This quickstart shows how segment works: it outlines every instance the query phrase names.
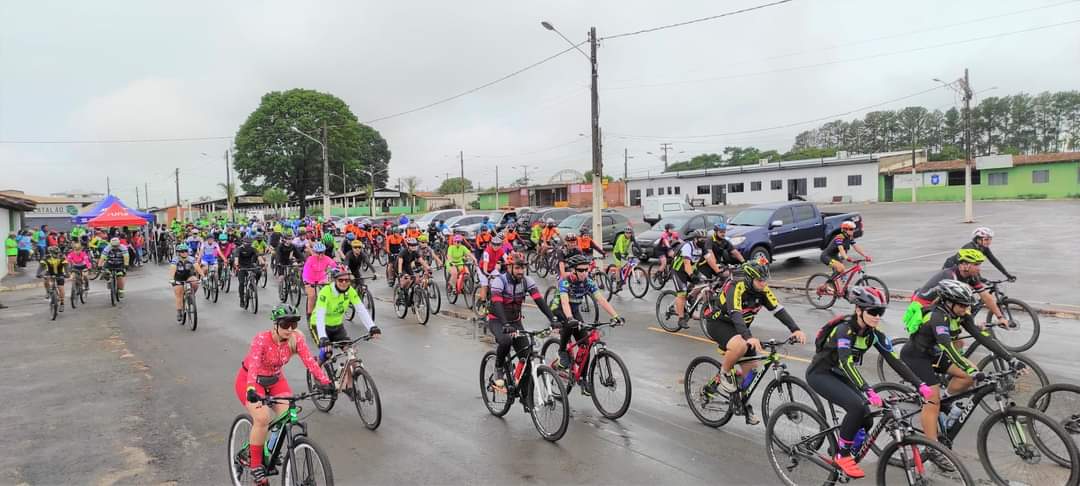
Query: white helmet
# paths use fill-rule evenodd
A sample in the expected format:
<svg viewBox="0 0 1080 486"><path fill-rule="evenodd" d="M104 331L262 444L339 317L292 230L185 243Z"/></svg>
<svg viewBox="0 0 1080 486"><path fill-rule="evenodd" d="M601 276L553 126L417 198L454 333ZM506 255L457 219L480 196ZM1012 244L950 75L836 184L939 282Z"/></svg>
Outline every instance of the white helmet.
<svg viewBox="0 0 1080 486"><path fill-rule="evenodd" d="M986 238L994 238L994 233L990 228L984 227L979 227L974 230L972 234L973 239Z"/></svg>

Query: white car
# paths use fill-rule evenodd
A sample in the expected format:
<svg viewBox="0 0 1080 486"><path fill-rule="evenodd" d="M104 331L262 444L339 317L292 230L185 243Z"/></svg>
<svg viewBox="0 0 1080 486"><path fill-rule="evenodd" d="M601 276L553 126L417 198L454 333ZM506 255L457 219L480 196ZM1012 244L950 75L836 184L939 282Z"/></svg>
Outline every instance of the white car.
<svg viewBox="0 0 1080 486"><path fill-rule="evenodd" d="M650 225L654 224L668 216L688 212L697 211L682 196L665 196L663 197L657 197L647 198L642 201L643 213L643 220Z"/></svg>

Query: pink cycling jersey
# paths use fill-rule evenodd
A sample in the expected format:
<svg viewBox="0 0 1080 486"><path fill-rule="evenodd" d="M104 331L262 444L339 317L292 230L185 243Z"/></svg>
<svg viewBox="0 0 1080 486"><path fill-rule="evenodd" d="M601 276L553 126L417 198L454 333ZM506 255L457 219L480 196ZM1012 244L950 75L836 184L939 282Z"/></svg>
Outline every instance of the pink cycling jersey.
<svg viewBox="0 0 1080 486"><path fill-rule="evenodd" d="M312 285L324 283L327 281L327 271L331 268L336 265L333 259L323 254L315 254L306 259L303 269L302 274L305 284Z"/></svg>
<svg viewBox="0 0 1080 486"><path fill-rule="evenodd" d="M81 251L77 252L73 251L68 253L66 259L69 264L74 265L90 266L92 261L89 256L85 251Z"/></svg>
<svg viewBox="0 0 1080 486"><path fill-rule="evenodd" d="M276 376L280 374L284 365L288 362L293 354L288 341L280 342L275 338L272 331L265 331L257 334L253 340L248 354L243 361L243 367L247 373L247 386L256 386L258 376ZM296 352L309 372L322 384L327 384L331 381L308 350L304 336L298 336L296 340Z"/></svg>

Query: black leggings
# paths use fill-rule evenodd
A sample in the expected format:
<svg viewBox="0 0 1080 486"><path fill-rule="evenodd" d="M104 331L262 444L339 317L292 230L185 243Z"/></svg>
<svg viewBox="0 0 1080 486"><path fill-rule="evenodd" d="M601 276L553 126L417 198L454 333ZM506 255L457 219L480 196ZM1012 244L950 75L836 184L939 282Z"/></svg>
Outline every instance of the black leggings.
<svg viewBox="0 0 1080 486"><path fill-rule="evenodd" d="M870 416L870 409L863 394L859 391L846 379L827 369L808 370L806 377L807 382L814 391L830 402L839 406L845 410L846 414L840 425L840 437L846 441L853 441L860 427L869 431L873 424L873 420Z"/></svg>
<svg viewBox="0 0 1080 486"><path fill-rule="evenodd" d="M528 351L529 345L529 341L527 337L521 336L511 339L511 335L503 332L503 324L496 320L488 320L489 330L495 338L497 344L496 351L496 364L504 369L507 369L506 362L512 343L517 353L521 354ZM525 330L520 320L519 320L508 324L515 329L521 331Z"/></svg>
<svg viewBox="0 0 1080 486"><path fill-rule="evenodd" d="M560 332L560 351L566 351L568 345L572 336L577 341L584 339L588 336L588 332L576 325L569 325L568 322L572 319L567 319L563 312L561 304L554 313L556 317L562 324ZM581 322L583 319L578 304L570 304L573 319Z"/></svg>

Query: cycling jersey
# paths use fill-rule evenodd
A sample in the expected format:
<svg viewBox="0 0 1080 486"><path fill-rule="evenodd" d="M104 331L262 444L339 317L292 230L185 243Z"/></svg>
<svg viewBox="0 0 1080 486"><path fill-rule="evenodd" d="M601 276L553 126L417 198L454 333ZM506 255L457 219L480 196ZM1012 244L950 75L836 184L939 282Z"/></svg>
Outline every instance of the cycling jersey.
<svg viewBox="0 0 1080 486"><path fill-rule="evenodd" d="M467 256L470 252L464 245L458 244L453 244L448 247L446 256L447 262L446 264L448 268L451 266L459 267L464 265Z"/></svg>
<svg viewBox="0 0 1080 486"><path fill-rule="evenodd" d="M954 342L960 335L962 330L968 332L977 342L985 347L998 357L1007 358L1012 356L992 335L975 324L973 319L970 315L953 318L942 308L935 306L934 310L924 315L923 324L911 337L910 346L924 355L935 357L943 353L955 364L970 374L978 370L963 355L956 347Z"/></svg>
<svg viewBox="0 0 1080 486"><path fill-rule="evenodd" d="M195 275L195 258L189 255L187 258L182 259L178 256L172 259L170 263L176 269L175 273L174 280L179 281L185 281Z"/></svg>
<svg viewBox="0 0 1080 486"><path fill-rule="evenodd" d="M620 233L616 238L612 251L613 256L616 260L620 260L628 256L631 252L632 245L635 241L633 236L628 236L624 233Z"/></svg>
<svg viewBox="0 0 1080 486"><path fill-rule="evenodd" d="M418 251L406 249L398 253L398 257L401 262L402 273L410 275L414 273L413 271L415 267L419 265L420 260L420 256Z"/></svg>
<svg viewBox="0 0 1080 486"><path fill-rule="evenodd" d="M960 248L961 250L966 249L973 249L978 250L983 253L985 257L998 271L1007 276L1012 276L1004 267L992 252L990 247L981 246L974 241L969 241ZM953 254L944 263L943 268L956 267L958 264L957 254Z"/></svg>
<svg viewBox="0 0 1080 486"><path fill-rule="evenodd" d="M558 230L554 227L546 227L542 230L540 239L544 242L549 242L553 238L559 235Z"/></svg>
<svg viewBox="0 0 1080 486"><path fill-rule="evenodd" d="M659 248L666 250L673 248L679 241L679 237L677 232L672 231L664 230L659 238L658 243Z"/></svg>
<svg viewBox="0 0 1080 486"><path fill-rule="evenodd" d="M336 265L333 259L321 254L317 254L307 258L302 271L303 280L305 284L309 285L324 284L327 280L327 272Z"/></svg>
<svg viewBox="0 0 1080 486"><path fill-rule="evenodd" d="M530 232L530 239L534 244L539 243L541 238L544 227L540 224L536 224L531 227Z"/></svg>
<svg viewBox="0 0 1080 486"><path fill-rule="evenodd" d="M252 243L252 246L255 250L258 255L264 255L269 247L265 241L257 240Z"/></svg>
<svg viewBox="0 0 1080 486"><path fill-rule="evenodd" d="M976 292L983 292L989 290L978 276L974 276L965 278L961 277L958 267L949 267L938 272L920 288L916 290L912 298L913 301L918 301L924 308L929 306L937 297L936 286L943 280L950 279L960 281L967 284Z"/></svg>
<svg viewBox="0 0 1080 486"><path fill-rule="evenodd" d="M46 274L56 277L63 277L67 272L67 262L62 257L56 256L58 257L47 257L41 261L40 269L37 275Z"/></svg>
<svg viewBox="0 0 1080 486"><path fill-rule="evenodd" d="M526 294L535 300L543 299L534 280L527 276L514 283L508 275L504 274L490 279L490 292L492 304L501 304L505 319L504 323L515 323L521 321L522 317L521 310ZM487 316L489 320L497 321L501 319L495 314L494 305Z"/></svg>
<svg viewBox="0 0 1080 486"><path fill-rule="evenodd" d="M360 276L362 268L366 263L366 259L363 253L355 251L351 251L346 254L346 265L355 278Z"/></svg>
<svg viewBox="0 0 1080 486"><path fill-rule="evenodd" d="M708 240L706 247L708 251L712 252L718 264L734 264L739 263L734 256L735 246L726 238L718 238L714 235Z"/></svg>
<svg viewBox="0 0 1080 486"><path fill-rule="evenodd" d="M839 252L842 247L845 252L845 254L850 256L850 250L855 241L853 237L848 237L845 233L841 232L834 237L823 251L821 258L821 260L827 263L826 259L830 260L839 260L840 257Z"/></svg>
<svg viewBox="0 0 1080 486"><path fill-rule="evenodd" d="M871 347L876 348L890 366L899 373L907 381L915 385L922 382L894 353L891 339L881 331L865 326L860 330L855 316L853 315L833 327L822 347L814 356L808 368L807 373L838 370L853 385L860 390L865 391L870 388L856 367L861 365L863 356Z"/></svg>
<svg viewBox="0 0 1080 486"><path fill-rule="evenodd" d="M580 304L585 299L586 295L593 295L599 292L599 288L591 278L579 279L573 275L567 278L559 279L557 284L555 298L551 303L551 308L554 312L561 308L561 296L566 294L572 308Z"/></svg>
<svg viewBox="0 0 1080 486"><path fill-rule="evenodd" d="M68 253L66 259L68 263L74 266L89 266L93 263L86 251L73 251Z"/></svg>
<svg viewBox="0 0 1080 486"><path fill-rule="evenodd" d="M406 237L409 238L417 238L419 237L421 233L419 229L411 229L411 228L406 230Z"/></svg>
<svg viewBox="0 0 1080 486"><path fill-rule="evenodd" d="M122 246L116 247L109 247L103 251L102 256L106 262L106 266L111 269L122 269L125 265L125 261L128 256L128 249Z"/></svg>
<svg viewBox="0 0 1080 486"><path fill-rule="evenodd" d="M216 265L220 251L220 247L218 243L209 241L203 245L201 257L200 258L202 262L211 265Z"/></svg>
<svg viewBox="0 0 1080 486"><path fill-rule="evenodd" d="M399 252L404 242L404 238L399 234L392 234L386 237L385 242L387 252L391 254L395 254Z"/></svg>
<svg viewBox="0 0 1080 486"><path fill-rule="evenodd" d="M672 264L673 269L680 273L684 273L686 269L686 265L690 265L690 269L696 269L697 265L702 261L704 254L703 249L699 247L692 241L686 241L681 247Z"/></svg>
<svg viewBox="0 0 1080 486"><path fill-rule="evenodd" d="M254 338L248 353L242 363L242 369L246 374L246 386L255 387L257 391L262 391L257 385L258 376L277 377L281 380L285 380L281 370L294 353L288 341L280 342L274 335L274 330L259 332ZM295 341L296 354L300 357L303 363L308 370L320 383L325 384L329 383L330 379L311 354L304 339L300 338Z"/></svg>
<svg viewBox="0 0 1080 486"><path fill-rule="evenodd" d="M490 233L482 232L476 236L475 241L477 248L483 249L486 248L492 239L492 235Z"/></svg>
<svg viewBox="0 0 1080 486"><path fill-rule="evenodd" d="M766 308L792 332L800 329L780 303L770 288L766 286L763 291L758 291L744 281L733 282L729 281L714 297L705 310L707 320L727 323L733 325L737 333L747 339L752 337L749 327L762 307Z"/></svg>
<svg viewBox="0 0 1080 486"><path fill-rule="evenodd" d="M496 247L493 245L489 245L484 251L480 262L480 266L483 271L488 274L491 274L499 270L505 254L502 247Z"/></svg>
<svg viewBox="0 0 1080 486"><path fill-rule="evenodd" d="M351 286L344 292L339 291L335 284L325 286L319 291L313 313L313 325L316 337L321 338L327 337L327 327L338 327L342 326L344 315L348 307L353 307L357 315L368 330L375 326L368 311L362 303L357 291Z"/></svg>
<svg viewBox="0 0 1080 486"><path fill-rule="evenodd" d="M256 267L258 263L258 258L259 256L253 246L243 246L236 252L236 259L240 268L249 268Z"/></svg>

